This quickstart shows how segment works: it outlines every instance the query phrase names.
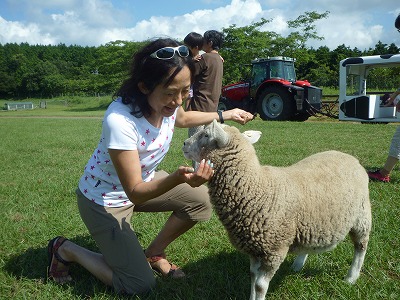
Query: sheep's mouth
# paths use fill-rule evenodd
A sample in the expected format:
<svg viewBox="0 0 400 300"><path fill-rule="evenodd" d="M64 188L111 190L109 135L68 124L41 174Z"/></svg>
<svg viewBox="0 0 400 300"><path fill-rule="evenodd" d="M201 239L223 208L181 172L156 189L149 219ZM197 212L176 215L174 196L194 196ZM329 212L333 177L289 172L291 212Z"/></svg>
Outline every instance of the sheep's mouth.
<svg viewBox="0 0 400 300"><path fill-rule="evenodd" d="M190 152L186 151L183 151L184 156L187 160L188 159L198 162L196 163L199 163L199 160L194 158L190 156Z"/></svg>
<svg viewBox="0 0 400 300"><path fill-rule="evenodd" d="M190 159L189 154L189 152L185 151L183 151L184 157L188 159Z"/></svg>

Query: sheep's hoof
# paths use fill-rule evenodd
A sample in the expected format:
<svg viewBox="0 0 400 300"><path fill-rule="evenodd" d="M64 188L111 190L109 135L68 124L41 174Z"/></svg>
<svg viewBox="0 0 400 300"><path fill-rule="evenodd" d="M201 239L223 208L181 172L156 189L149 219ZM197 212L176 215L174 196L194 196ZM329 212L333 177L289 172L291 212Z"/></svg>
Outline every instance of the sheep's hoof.
<svg viewBox="0 0 400 300"><path fill-rule="evenodd" d="M353 277L355 276L351 277L347 276L346 275L345 280L347 283L352 285L355 284L355 283L358 278L359 277Z"/></svg>

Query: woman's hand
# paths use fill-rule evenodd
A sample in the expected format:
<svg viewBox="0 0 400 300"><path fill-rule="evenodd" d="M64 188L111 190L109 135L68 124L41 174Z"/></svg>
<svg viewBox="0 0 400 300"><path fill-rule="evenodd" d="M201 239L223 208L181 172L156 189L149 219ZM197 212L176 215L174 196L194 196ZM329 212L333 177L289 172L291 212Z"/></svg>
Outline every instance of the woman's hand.
<svg viewBox="0 0 400 300"><path fill-rule="evenodd" d="M200 61L202 58L203 57L199 54L197 55L194 57L193 56L193 60L198 61Z"/></svg>
<svg viewBox="0 0 400 300"><path fill-rule="evenodd" d="M249 112L245 111L241 109L236 108L227 111L223 111L222 114L224 119L229 120L231 120L243 125L247 123L249 121L254 119L255 117L254 115Z"/></svg>
<svg viewBox="0 0 400 300"><path fill-rule="evenodd" d="M400 102L398 98L398 97L400 94L400 92L396 92L392 94L391 94L389 98L388 99L387 104L383 106L395 106L397 112L400 112Z"/></svg>
<svg viewBox="0 0 400 300"><path fill-rule="evenodd" d="M393 100L395 99L388 98L388 100L384 106L384 107L388 107L393 106Z"/></svg>
<svg viewBox="0 0 400 300"><path fill-rule="evenodd" d="M192 167L182 166L178 168L178 174L183 177L184 182L188 183L191 187L196 187L200 186L206 182L212 177L214 172L213 169L213 164L209 161L205 162L204 158L200 163L196 171Z"/></svg>

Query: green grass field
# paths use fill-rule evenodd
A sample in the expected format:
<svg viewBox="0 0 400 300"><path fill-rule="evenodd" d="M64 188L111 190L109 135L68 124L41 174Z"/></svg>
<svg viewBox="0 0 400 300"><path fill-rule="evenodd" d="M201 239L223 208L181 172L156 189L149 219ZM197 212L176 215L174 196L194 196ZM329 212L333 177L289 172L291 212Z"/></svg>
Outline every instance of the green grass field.
<svg viewBox="0 0 400 300"><path fill-rule="evenodd" d="M0 112L1 161L0 178L1 229L0 234L0 299L126 299L115 294L79 266L73 265L71 270L74 281L62 286L46 281L47 252L47 241L57 235L64 235L73 241L93 250L97 249L79 216L74 193L79 178L86 163L98 141L101 128L101 117L109 99L94 99L87 104L51 105L46 109L23 111ZM392 182L388 184L372 182L370 188L373 216L373 228L362 274L353 287L343 281L351 262L353 254L352 246L348 238L332 252L310 256L303 270L297 274L289 269L294 257L290 254L273 279L267 295L269 299L400 299L400 244L399 240L400 218L400 173L397 168L392 174ZM188 275L185 280L158 279L158 288L145 299L248 299L250 291L249 261L246 255L239 253L232 247L222 226L214 215L211 220L198 225L171 245L166 251L171 260L183 268ZM334 120L313 118L305 122L267 122L257 119L240 128L260 130L264 133L255 147L261 163L282 166L286 166L316 152L331 149L343 151L356 156L367 169L379 167L384 162L396 124L379 125L341 122ZM133 226L144 248L151 241L165 221L167 214L136 214L133 218ZM181 145L187 134L187 130L177 129L171 150L161 168L172 172L177 166L187 163L181 152Z"/></svg>

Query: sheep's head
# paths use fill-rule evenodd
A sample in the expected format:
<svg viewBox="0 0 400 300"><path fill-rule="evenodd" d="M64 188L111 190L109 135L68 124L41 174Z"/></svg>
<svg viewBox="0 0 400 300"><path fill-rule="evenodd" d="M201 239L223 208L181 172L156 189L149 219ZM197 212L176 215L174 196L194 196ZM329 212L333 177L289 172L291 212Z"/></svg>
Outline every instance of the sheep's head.
<svg viewBox="0 0 400 300"><path fill-rule="evenodd" d="M189 159L199 162L206 157L209 152L214 149L220 149L226 147L230 141L231 137L229 133L224 130L224 127L229 127L229 126L220 124L215 120L203 129L199 131L184 142L183 148L184 156ZM257 142L261 135L261 131L246 131L241 134L252 143ZM238 130L234 126L233 129Z"/></svg>

